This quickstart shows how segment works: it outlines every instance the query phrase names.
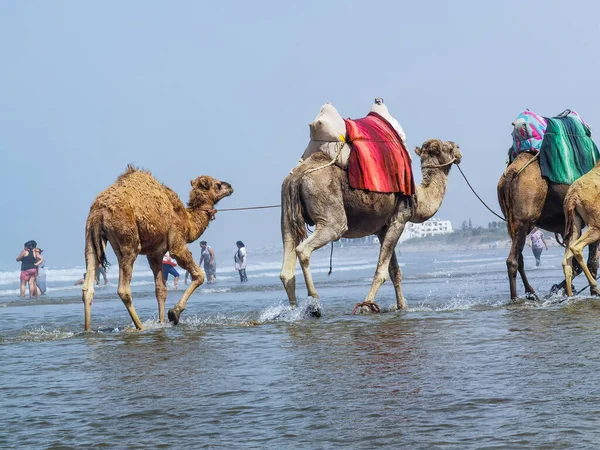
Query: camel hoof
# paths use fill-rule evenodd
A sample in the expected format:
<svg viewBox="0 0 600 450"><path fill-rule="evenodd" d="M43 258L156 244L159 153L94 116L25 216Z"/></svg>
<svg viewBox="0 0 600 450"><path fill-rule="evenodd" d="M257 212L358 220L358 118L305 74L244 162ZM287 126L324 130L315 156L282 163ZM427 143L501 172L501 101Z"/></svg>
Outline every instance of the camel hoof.
<svg viewBox="0 0 600 450"><path fill-rule="evenodd" d="M180 312L174 308L168 311L168 317L169 321L173 323L174 325L178 325L179 322Z"/></svg>
<svg viewBox="0 0 600 450"><path fill-rule="evenodd" d="M526 292L525 294L525 298L528 300L532 300L538 302L540 302L540 300L536 293L534 292Z"/></svg>
<svg viewBox="0 0 600 450"><path fill-rule="evenodd" d="M322 315L321 308L317 305L309 305L307 309L307 313L308 317L315 318L320 318Z"/></svg>
<svg viewBox="0 0 600 450"><path fill-rule="evenodd" d="M564 290L565 286L565 282L563 280L563 282L556 284L553 285L550 290L550 295L554 295L558 293L559 291Z"/></svg>
<svg viewBox="0 0 600 450"><path fill-rule="evenodd" d="M357 303L354 308L352 312L353 316L356 312L360 310L361 313L380 313L381 311L380 307L375 303L373 302L364 302L360 303Z"/></svg>

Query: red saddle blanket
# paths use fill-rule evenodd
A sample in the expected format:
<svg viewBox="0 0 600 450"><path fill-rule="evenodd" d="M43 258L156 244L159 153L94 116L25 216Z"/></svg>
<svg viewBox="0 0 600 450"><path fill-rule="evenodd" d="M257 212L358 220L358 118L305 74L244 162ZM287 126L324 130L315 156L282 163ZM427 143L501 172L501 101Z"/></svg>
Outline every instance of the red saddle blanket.
<svg viewBox="0 0 600 450"><path fill-rule="evenodd" d="M414 182L409 154L398 134L388 121L378 114L371 111L365 118L353 120L345 119L346 127L346 139L352 150L349 157L348 168L349 183L352 188L385 193L401 193L405 195L412 195L415 191Z"/></svg>

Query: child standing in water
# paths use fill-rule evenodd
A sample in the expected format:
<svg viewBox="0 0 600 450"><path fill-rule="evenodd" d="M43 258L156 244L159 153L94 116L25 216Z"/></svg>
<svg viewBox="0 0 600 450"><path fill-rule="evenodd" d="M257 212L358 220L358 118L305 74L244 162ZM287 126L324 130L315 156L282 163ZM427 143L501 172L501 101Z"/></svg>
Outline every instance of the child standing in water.
<svg viewBox="0 0 600 450"><path fill-rule="evenodd" d="M174 289L178 291L179 272L174 268L177 264L176 260L171 257L168 251L163 258L163 264L162 269L164 281L166 285L168 279L168 275L171 274L174 278Z"/></svg>
<svg viewBox="0 0 600 450"><path fill-rule="evenodd" d="M538 227L534 227L529 236L530 240L528 244L532 249L534 256L536 260L536 266L540 266L541 262L541 254L544 247L548 251L548 247L546 241L544 240L544 236L542 232Z"/></svg>

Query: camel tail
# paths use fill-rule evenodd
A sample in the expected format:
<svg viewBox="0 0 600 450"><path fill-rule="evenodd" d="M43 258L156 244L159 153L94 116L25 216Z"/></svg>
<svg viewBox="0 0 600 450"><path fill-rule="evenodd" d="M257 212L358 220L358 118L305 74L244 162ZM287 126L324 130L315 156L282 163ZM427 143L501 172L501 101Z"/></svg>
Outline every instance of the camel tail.
<svg viewBox="0 0 600 450"><path fill-rule="evenodd" d="M307 237L306 225L303 214L301 195L300 191L302 176L292 173L286 177L282 185L281 199L282 209L282 230L286 228L290 229L294 234L296 239L300 241Z"/></svg>
<svg viewBox="0 0 600 450"><path fill-rule="evenodd" d="M110 267L110 263L107 261L105 250L106 237L103 229L101 216L93 216L88 219L88 223L86 229L86 253L91 251L95 261L95 265L106 270ZM86 263L88 258L86 254Z"/></svg>
<svg viewBox="0 0 600 450"><path fill-rule="evenodd" d="M505 174L500 186L498 188L498 201L502 212L506 220L508 235L512 238L512 232L511 227L513 223L513 209L509 206L513 204L512 193L512 189L509 188L510 184L514 181L514 173Z"/></svg>

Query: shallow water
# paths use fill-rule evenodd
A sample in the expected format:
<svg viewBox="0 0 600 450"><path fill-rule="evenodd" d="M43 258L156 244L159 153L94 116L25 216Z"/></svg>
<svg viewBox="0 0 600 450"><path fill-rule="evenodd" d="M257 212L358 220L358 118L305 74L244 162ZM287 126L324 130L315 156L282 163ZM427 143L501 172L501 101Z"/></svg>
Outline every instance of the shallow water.
<svg viewBox="0 0 600 450"><path fill-rule="evenodd" d="M600 367L597 339L600 322L600 302L582 295L568 302L557 296L539 304L525 301L509 306L505 260L508 250L400 254L404 275L403 288L410 310L391 313L395 300L392 286L386 282L376 299L385 311L382 315L351 316L352 307L366 295L376 260L376 248L336 248L333 274L327 278L329 252L322 250L314 256L315 277L323 311L321 319L306 319L306 298L295 311L289 308L278 278L280 254L256 256L248 272L250 282L241 286L231 272L199 290L190 299L179 326L159 325L151 287L141 283L134 287L134 304L147 329L136 333L113 285L98 291L92 310L92 333L83 333L83 310L78 290L56 290L40 300L16 299L5 294L0 301L4 319L0 328L0 391L0 448L269 448L598 448L600 409L600 385L596 380ZM552 249L542 256L543 265L537 269L528 253L526 263L532 284L543 294L562 278L560 249ZM182 292L169 291L167 306L172 306ZM298 295L306 295L300 278ZM586 285L578 278L576 288Z"/></svg>

